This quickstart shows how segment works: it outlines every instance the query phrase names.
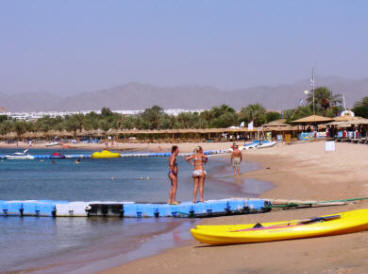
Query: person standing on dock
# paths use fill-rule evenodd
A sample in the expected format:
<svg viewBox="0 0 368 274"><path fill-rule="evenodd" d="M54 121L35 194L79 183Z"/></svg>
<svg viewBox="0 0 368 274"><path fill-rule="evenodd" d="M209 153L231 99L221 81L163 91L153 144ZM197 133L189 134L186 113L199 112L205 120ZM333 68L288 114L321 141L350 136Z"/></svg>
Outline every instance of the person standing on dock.
<svg viewBox="0 0 368 274"><path fill-rule="evenodd" d="M177 155L179 154L179 150L178 146L174 145L171 150L171 155L169 158L169 171L168 176L171 182L171 186L169 194L168 204L175 205L179 204L176 200L176 196L178 180L178 166L176 160Z"/></svg>
<svg viewBox="0 0 368 274"><path fill-rule="evenodd" d="M207 156L203 154L203 148L199 146L194 149L194 154L186 158L186 161L192 165L193 165L194 169L192 176L193 178L194 183L193 196L193 203L196 203L197 191L199 186L200 199L200 202L204 202L204 185L207 173L206 172L204 168L204 164L208 162L208 158Z"/></svg>
<svg viewBox="0 0 368 274"><path fill-rule="evenodd" d="M233 149L230 160L231 164L233 168L233 175L235 176L239 176L240 172L240 166L242 159L242 154L240 150L239 149L237 144L234 144L232 148L234 148Z"/></svg>

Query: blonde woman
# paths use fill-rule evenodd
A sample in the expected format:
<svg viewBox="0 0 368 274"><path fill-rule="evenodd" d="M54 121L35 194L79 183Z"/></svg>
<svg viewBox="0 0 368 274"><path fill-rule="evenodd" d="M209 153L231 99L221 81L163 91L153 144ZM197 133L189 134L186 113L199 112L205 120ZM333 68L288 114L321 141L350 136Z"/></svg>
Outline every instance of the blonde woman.
<svg viewBox="0 0 368 274"><path fill-rule="evenodd" d="M198 187L199 187L200 201L200 202L204 202L204 185L207 173L206 172L204 168L204 164L208 162L208 158L207 156L203 154L203 149L199 146L194 149L194 154L186 158L186 161L194 167L194 170L192 175L194 183L193 194L193 203L196 203Z"/></svg>

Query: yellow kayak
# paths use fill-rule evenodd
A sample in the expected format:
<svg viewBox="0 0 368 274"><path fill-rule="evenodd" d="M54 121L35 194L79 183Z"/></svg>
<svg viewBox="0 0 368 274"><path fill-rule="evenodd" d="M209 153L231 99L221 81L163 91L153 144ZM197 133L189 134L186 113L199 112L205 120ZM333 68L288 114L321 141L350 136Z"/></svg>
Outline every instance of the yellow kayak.
<svg viewBox="0 0 368 274"><path fill-rule="evenodd" d="M117 158L121 157L120 153L116 153L106 150L104 150L100 152L94 152L91 156L91 158L97 159L106 158Z"/></svg>
<svg viewBox="0 0 368 274"><path fill-rule="evenodd" d="M359 209L335 214L316 217L308 219L283 221L275 222L251 224L227 225L201 225L191 229L191 233L194 238L203 243L216 245L231 244L275 241L293 239L325 236L336 235L361 231L368 230L368 209Z"/></svg>

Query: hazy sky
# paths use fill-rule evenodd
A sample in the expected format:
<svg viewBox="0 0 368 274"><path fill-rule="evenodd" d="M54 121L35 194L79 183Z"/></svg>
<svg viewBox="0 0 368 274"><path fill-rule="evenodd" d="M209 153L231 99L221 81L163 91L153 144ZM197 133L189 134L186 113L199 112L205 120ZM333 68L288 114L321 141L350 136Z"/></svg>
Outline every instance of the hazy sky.
<svg viewBox="0 0 368 274"><path fill-rule="evenodd" d="M338 0L243 1L187 0L178 1L172 0L143 1L103 0L0 0L0 92L8 93L34 91L45 91L70 93L111 87L133 81L162 85L178 85L187 84L210 85L228 89L258 85L270 85L292 82L309 77L312 65L319 75L336 75L354 78L368 77L368 1Z"/></svg>

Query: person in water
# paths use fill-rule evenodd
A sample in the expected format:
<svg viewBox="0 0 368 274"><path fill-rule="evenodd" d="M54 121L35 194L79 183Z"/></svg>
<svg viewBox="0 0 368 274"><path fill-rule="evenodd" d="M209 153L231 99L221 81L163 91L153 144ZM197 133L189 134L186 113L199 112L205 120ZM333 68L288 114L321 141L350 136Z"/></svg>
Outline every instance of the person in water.
<svg viewBox="0 0 368 274"><path fill-rule="evenodd" d="M169 194L168 204L175 205L180 203L176 201L176 196L178 180L178 167L177 163L176 158L179 153L179 149L178 146L174 145L171 150L171 155L169 158L169 169L168 176L171 182L171 186Z"/></svg>
<svg viewBox="0 0 368 274"><path fill-rule="evenodd" d="M194 170L192 175L194 183L193 194L193 203L196 203L198 186L199 187L200 201L200 202L204 202L204 185L207 173L206 172L204 168L204 164L208 162L208 158L207 156L203 154L203 149L199 146L194 149L194 154L186 158L186 161L194 167Z"/></svg>
<svg viewBox="0 0 368 274"><path fill-rule="evenodd" d="M234 176L238 175L239 176L240 169L240 165L242 161L242 154L240 150L239 149L237 144L234 144L233 146L233 150L232 152L230 161L233 168L233 174Z"/></svg>

